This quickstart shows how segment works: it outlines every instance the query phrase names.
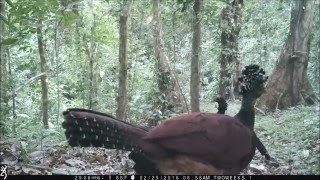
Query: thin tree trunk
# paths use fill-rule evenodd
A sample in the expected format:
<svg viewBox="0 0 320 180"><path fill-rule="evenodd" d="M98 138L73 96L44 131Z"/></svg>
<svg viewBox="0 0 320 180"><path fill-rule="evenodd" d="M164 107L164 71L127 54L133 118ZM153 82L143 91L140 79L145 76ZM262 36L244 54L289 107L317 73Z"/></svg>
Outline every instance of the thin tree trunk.
<svg viewBox="0 0 320 180"><path fill-rule="evenodd" d="M155 103L155 108L159 110L162 114L162 116L168 116L170 111L179 113L188 111L186 103L181 88L177 79L175 72L172 67L171 62L169 58L164 50L164 46L162 34L162 28L160 10L160 0L153 0L153 9L154 13L153 20L154 24L153 39L153 43L155 52L155 56L157 61L156 63L157 75L157 82L160 93L155 96L160 97L158 102Z"/></svg>
<svg viewBox="0 0 320 180"><path fill-rule="evenodd" d="M12 72L11 60L10 56L9 49L7 49L7 53L8 69L9 76L11 77L10 80L9 84L11 85L11 90L10 88L12 95L12 112L13 120L12 129L15 135L17 133L16 124L17 126L16 122L17 118L16 107L16 98L17 94L16 90L15 83L12 82L14 82L14 78Z"/></svg>
<svg viewBox="0 0 320 180"><path fill-rule="evenodd" d="M4 90L3 87L5 76L4 71L5 67L4 62L4 46L2 43L4 36L4 22L2 21L0 21L0 119L0 124L2 128L4 124L2 120L2 116L4 115L2 107L3 98L3 94ZM3 17L5 10L5 0L0 0L0 13ZM3 119L5 119L4 117Z"/></svg>
<svg viewBox="0 0 320 180"><path fill-rule="evenodd" d="M89 64L89 106L88 104L89 109L92 109L93 105L93 80L94 82L93 77L93 70L94 72L93 65L94 61L92 55L93 52L90 51L88 47L86 50L88 58Z"/></svg>
<svg viewBox="0 0 320 180"><path fill-rule="evenodd" d="M200 50L201 36L201 20L200 15L202 3L203 3L202 0L195 0L193 10L194 10L193 31L192 50L191 71L190 93L191 97L191 111L194 112L199 112L200 110L200 74L199 59L201 48Z"/></svg>
<svg viewBox="0 0 320 180"><path fill-rule="evenodd" d="M222 47L220 63L220 70L219 91L219 95L227 99L232 98L233 100L235 96L234 91L237 91L237 86L238 78L240 75L240 63L239 56L238 41L239 33L241 29L241 10L242 0L227 0L228 2L227 6L222 10L221 17L221 21L220 25L222 30L221 37L221 45Z"/></svg>
<svg viewBox="0 0 320 180"><path fill-rule="evenodd" d="M43 22L39 21L37 29L38 50L39 51L40 61L40 67L41 73L43 73L45 74L41 76L41 85L42 89L41 94L42 92L42 98L41 100L42 104L41 108L42 114L42 119L44 126L44 128L48 129L49 128L48 121L48 89L46 79L47 79L46 70L46 62L44 48L43 44L42 27L42 23Z"/></svg>
<svg viewBox="0 0 320 180"><path fill-rule="evenodd" d="M60 82L59 78L60 68L60 61L59 57L60 49L60 27L59 22L57 22L55 32L54 46L54 50L55 54L54 53L56 68L56 72L57 90L57 113L56 122L58 125L58 121L60 116Z"/></svg>
<svg viewBox="0 0 320 180"><path fill-rule="evenodd" d="M4 40L6 31L5 24L3 20L0 20L0 116L1 122L0 123L3 123L2 120L4 120L6 119L6 115L8 115L8 108L6 108L8 103L7 90L6 90L8 86L7 83L7 61L5 48L6 48L4 44L2 44L3 39ZM0 0L0 12L1 16L6 17L5 14L5 0ZM1 127L5 127L1 124Z"/></svg>
<svg viewBox="0 0 320 180"><path fill-rule="evenodd" d="M85 37L83 38L84 40L85 49L89 63L89 101L88 105L89 109L94 109L95 111L98 104L97 92L98 93L97 71L100 71L97 69L99 69L97 65L98 63L96 57L97 45L93 37L95 33L96 25L96 16L97 16L95 12L91 12L93 13L93 26L92 24L91 30L90 41L88 42L86 42L86 38ZM92 6L90 3L89 6Z"/></svg>
<svg viewBox="0 0 320 180"><path fill-rule="evenodd" d="M85 39L80 33L79 27L81 27L83 23L82 21L82 17L84 17L80 13L78 9L78 6L76 6L77 10L76 9L77 14L80 14L79 17L80 17L76 22L75 33L76 35L75 42L74 46L75 45L76 52L79 56L80 60L81 59L83 58L82 54L83 56L82 50L85 45L82 44L85 44ZM85 83L87 80L86 76L82 75L81 78L81 82L80 86L84 88L84 90L81 94L82 102L82 107L85 107L86 105L86 98L87 94L86 83ZM80 64L80 68L83 74L86 74L86 63L85 61L81 61ZM83 39L83 41L80 40Z"/></svg>
<svg viewBox="0 0 320 180"><path fill-rule="evenodd" d="M95 109L97 104L96 95L97 97L97 85L96 74L95 76L97 69L97 62L95 62L95 54L96 46L95 42L91 41L90 43L86 42L85 41L87 40L84 40L85 51L86 53L89 64L89 93L88 108L91 109ZM90 44L90 48L89 46L88 44Z"/></svg>
<svg viewBox="0 0 320 180"><path fill-rule="evenodd" d="M317 99L313 92L312 87L307 76L307 70L309 55L311 37L314 2L314 0L301 0L299 1L293 1L293 6L291 12L290 31L284 46L280 54L278 62L269 79L265 94L261 98L260 105L265 105L268 109L273 110L278 108L282 109L302 103L303 104L314 104Z"/></svg>
<svg viewBox="0 0 320 180"><path fill-rule="evenodd" d="M116 113L118 119L126 119L127 99L127 81L128 77L127 70L128 66L127 57L127 45L128 47L127 40L128 39L127 34L128 31L127 22L130 10L131 0L124 0L124 4L121 15L120 14L119 27L120 25L119 34L120 41L119 46L119 61L120 65L119 76L119 87L118 91L119 91L117 99L118 105Z"/></svg>
<svg viewBox="0 0 320 180"><path fill-rule="evenodd" d="M163 45L161 42L162 34L162 29L160 13L160 1L158 0L153 0L154 17L153 18L155 25L153 32L154 49L155 53L156 61L155 67L157 71L156 74L157 83L159 91L160 92L156 93L155 97L158 97L156 102L154 106L156 110L156 112L161 112L163 116L167 115L166 111L168 103L170 100L167 98L169 97L168 93L170 86L170 74L164 65L164 63L162 59L164 55L162 51ZM157 125L157 120L158 122L161 118L157 116L156 116L152 118L148 121L149 126L153 126Z"/></svg>

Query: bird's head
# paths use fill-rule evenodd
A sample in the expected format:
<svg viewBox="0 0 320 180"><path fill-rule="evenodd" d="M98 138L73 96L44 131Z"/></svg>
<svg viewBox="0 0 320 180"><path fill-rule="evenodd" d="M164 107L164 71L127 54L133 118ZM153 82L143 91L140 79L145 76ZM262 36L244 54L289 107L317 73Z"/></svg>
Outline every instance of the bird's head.
<svg viewBox="0 0 320 180"><path fill-rule="evenodd" d="M265 75L265 71L257 65L248 65L250 66L246 66L244 70L242 71L242 75L239 79L239 93L245 97L259 98L265 91L265 82L266 82L268 78L269 77Z"/></svg>
<svg viewBox="0 0 320 180"><path fill-rule="evenodd" d="M220 114L224 114L227 109L228 105L225 99L221 97L217 97L214 101L215 101L214 106L214 107L218 109L218 113Z"/></svg>

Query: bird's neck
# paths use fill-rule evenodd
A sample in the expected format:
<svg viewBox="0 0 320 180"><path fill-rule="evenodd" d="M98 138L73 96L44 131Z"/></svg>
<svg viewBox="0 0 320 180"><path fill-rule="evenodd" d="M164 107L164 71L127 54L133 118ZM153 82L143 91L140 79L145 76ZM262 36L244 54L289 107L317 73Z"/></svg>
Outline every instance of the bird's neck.
<svg viewBox="0 0 320 180"><path fill-rule="evenodd" d="M236 117L238 117L241 122L252 130L253 130L254 126L255 116L254 106L256 101L256 98L249 97L245 97L244 95L242 102L240 111L237 113Z"/></svg>

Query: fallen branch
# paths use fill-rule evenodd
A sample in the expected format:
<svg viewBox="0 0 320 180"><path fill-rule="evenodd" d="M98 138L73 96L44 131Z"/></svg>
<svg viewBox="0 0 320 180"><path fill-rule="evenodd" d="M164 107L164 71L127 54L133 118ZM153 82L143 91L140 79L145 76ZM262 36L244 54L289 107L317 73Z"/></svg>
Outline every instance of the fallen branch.
<svg viewBox="0 0 320 180"><path fill-rule="evenodd" d="M266 114L263 110L257 107L255 107L255 109L265 116Z"/></svg>

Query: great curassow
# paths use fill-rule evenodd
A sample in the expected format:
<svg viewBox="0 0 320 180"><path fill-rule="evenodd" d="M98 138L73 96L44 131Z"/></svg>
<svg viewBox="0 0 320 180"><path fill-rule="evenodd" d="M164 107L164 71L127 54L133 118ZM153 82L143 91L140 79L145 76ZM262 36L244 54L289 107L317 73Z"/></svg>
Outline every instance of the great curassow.
<svg viewBox="0 0 320 180"><path fill-rule="evenodd" d="M271 160L271 158L268 152L263 144L259 138L257 137L255 131L254 133L254 137L256 140L256 147L261 154L262 155L268 160ZM228 105L225 99L221 97L219 97L215 99L216 104L215 107L217 107L218 111L217 113L220 114L225 114L225 112L227 109Z"/></svg>
<svg viewBox="0 0 320 180"><path fill-rule="evenodd" d="M69 144L72 146L93 147L102 147L110 149L119 149L131 151L129 158L135 162L134 169L137 174L177 174L200 175L209 174L213 175L238 174L249 164L253 157L256 148L253 130L254 118L254 111L253 106L255 101L264 91L264 84L267 78L264 71L254 64L246 67L239 79L241 92L243 97L242 106L236 117L232 117L220 114L208 113L194 113L181 115L167 120L161 124L149 130L128 123L117 119L110 115L85 109L79 109L75 108L66 110L63 114L65 119L62 127L66 129L65 134Z"/></svg>

